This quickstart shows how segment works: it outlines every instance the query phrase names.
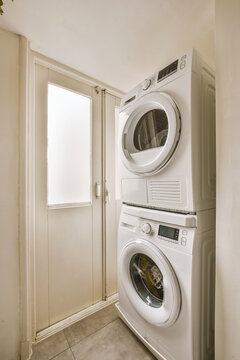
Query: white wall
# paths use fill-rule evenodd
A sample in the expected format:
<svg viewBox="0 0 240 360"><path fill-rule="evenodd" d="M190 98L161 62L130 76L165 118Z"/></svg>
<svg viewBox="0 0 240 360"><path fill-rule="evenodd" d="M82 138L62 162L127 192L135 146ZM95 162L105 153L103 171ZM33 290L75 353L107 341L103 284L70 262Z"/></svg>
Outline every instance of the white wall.
<svg viewBox="0 0 240 360"><path fill-rule="evenodd" d="M19 37L13 34L0 30L0 185L0 255L0 359L5 360L15 360L19 358L19 259L18 236L18 149L18 89Z"/></svg>
<svg viewBox="0 0 240 360"><path fill-rule="evenodd" d="M240 219L240 113L239 109L240 101L240 4L239 0L216 0L216 57L217 99L217 238L216 249L217 253L216 284L216 360L240 360L240 355L240 237L239 233Z"/></svg>

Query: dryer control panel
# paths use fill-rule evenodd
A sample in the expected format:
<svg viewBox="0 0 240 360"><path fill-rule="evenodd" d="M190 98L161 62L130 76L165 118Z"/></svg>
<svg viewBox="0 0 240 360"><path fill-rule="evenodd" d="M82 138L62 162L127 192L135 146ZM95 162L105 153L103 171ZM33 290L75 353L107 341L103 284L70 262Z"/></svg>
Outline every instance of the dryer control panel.
<svg viewBox="0 0 240 360"><path fill-rule="evenodd" d="M159 71L157 79L158 82L164 79L177 71L178 67L178 60L175 61L160 71Z"/></svg>
<svg viewBox="0 0 240 360"><path fill-rule="evenodd" d="M161 87L169 81L171 81L179 76L183 75L186 72L193 70L195 65L193 65L197 63L197 53L192 49L186 53L181 56L177 59L155 73L146 78L139 84L135 87L128 93L122 97L121 103L121 107L120 112L126 107L133 104L138 98L145 95L146 93L157 90L160 91Z"/></svg>

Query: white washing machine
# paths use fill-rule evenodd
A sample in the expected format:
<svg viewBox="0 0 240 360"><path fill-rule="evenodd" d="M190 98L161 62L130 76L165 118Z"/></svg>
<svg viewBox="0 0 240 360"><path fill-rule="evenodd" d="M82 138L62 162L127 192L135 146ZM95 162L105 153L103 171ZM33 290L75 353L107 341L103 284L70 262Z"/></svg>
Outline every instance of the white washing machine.
<svg viewBox="0 0 240 360"><path fill-rule="evenodd" d="M191 50L173 62L144 81L123 97L120 108L119 125L120 172L122 193L122 202L129 204L185 212L194 212L215 207L215 99L214 76L213 72L209 67L198 55L195 50Z"/></svg>
<svg viewBox="0 0 240 360"><path fill-rule="evenodd" d="M195 215L187 215L123 205L120 221L118 245L118 264L119 302L117 306L121 318L158 359L175 360L212 360L214 356L214 318L215 230L215 209L202 211Z"/></svg>

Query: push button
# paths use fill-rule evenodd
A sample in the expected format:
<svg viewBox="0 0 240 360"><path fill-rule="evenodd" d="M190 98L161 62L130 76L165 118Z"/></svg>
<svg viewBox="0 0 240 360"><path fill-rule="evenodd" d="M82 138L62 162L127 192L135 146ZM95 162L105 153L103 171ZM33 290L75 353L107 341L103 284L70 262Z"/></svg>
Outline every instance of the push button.
<svg viewBox="0 0 240 360"><path fill-rule="evenodd" d="M187 235L188 231L187 233L187 230L183 230L182 233L183 235Z"/></svg>
<svg viewBox="0 0 240 360"><path fill-rule="evenodd" d="M182 246L186 246L187 241L186 237L182 237L181 240L181 244Z"/></svg>
<svg viewBox="0 0 240 360"><path fill-rule="evenodd" d="M186 64L186 61L183 60L180 64L180 69L181 69L185 68Z"/></svg>

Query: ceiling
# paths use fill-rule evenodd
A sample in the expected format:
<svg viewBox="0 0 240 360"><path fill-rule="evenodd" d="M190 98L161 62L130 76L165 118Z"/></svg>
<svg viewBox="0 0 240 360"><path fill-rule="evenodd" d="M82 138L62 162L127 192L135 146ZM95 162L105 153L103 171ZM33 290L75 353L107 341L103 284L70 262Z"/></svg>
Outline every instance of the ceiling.
<svg viewBox="0 0 240 360"><path fill-rule="evenodd" d="M195 47L210 65L214 68L214 0L89 0L13 0L4 0L4 15L0 17L0 27L25 36L30 39L32 49L125 92L128 91L147 76L160 69L189 48Z"/></svg>

